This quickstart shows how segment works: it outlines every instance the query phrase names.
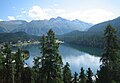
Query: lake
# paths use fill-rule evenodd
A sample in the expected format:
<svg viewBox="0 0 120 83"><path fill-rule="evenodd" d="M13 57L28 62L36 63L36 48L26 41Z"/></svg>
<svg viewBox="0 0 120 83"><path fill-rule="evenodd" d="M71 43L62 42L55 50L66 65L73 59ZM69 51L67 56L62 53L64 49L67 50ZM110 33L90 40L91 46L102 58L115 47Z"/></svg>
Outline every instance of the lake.
<svg viewBox="0 0 120 83"><path fill-rule="evenodd" d="M90 67L95 74L98 68L99 70L100 61L99 63L100 57L99 57L95 55L100 54L101 51L99 49L91 48L84 47L72 45L67 44L63 44L61 45L60 45L59 49L59 53L62 57L63 63L64 65L67 61L70 65L70 67L72 71L73 74L75 71L79 73L80 72L80 68L82 67L86 70ZM37 45L29 45L21 47L21 49L26 50L28 50L30 53L30 57L29 59L25 61L29 66L32 66L33 64L33 58L37 56L41 56L40 51L40 45L36 44ZM15 50L19 47L14 47L13 50Z"/></svg>

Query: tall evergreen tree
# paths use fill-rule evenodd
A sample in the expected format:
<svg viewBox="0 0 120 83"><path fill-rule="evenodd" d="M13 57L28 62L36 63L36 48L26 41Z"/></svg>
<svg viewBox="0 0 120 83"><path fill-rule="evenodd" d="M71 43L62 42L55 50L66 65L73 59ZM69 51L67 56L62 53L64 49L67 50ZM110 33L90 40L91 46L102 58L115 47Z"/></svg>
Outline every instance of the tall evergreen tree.
<svg viewBox="0 0 120 83"><path fill-rule="evenodd" d="M23 83L32 83L32 75L31 68L29 67L24 67L24 70L22 74L22 80L21 78L22 82Z"/></svg>
<svg viewBox="0 0 120 83"><path fill-rule="evenodd" d="M15 61L16 67L15 65L16 70L15 77L17 83L22 83L22 78L23 68L24 70L23 66L24 66L21 54L22 52L19 48L18 51L16 53L16 57Z"/></svg>
<svg viewBox="0 0 120 83"><path fill-rule="evenodd" d="M66 83L71 83L72 75L71 76L71 71L69 67L70 67L68 61L65 66L63 68L63 82Z"/></svg>
<svg viewBox="0 0 120 83"><path fill-rule="evenodd" d="M32 74L34 82L37 83L43 83L42 80L42 75L41 70L42 72L41 65L41 61L40 63L41 58L39 57L35 57L33 62L34 64L33 69L32 67L33 73Z"/></svg>
<svg viewBox="0 0 120 83"><path fill-rule="evenodd" d="M112 63L114 63L118 61L118 52L119 48L117 40L116 32L115 28L114 28L109 24L106 28L104 33L105 39L105 45L104 52L100 60L102 63L101 67L102 66L107 66Z"/></svg>
<svg viewBox="0 0 120 83"><path fill-rule="evenodd" d="M78 75L75 71L74 75L74 79L73 77L72 83L78 83Z"/></svg>
<svg viewBox="0 0 120 83"><path fill-rule="evenodd" d="M61 57L58 52L59 45L60 44L56 42L55 34L52 29L50 29L47 34L47 36L43 36L41 39L41 51L42 55L41 62L41 67L42 79L42 83L61 83L62 81L61 71L62 65L62 61Z"/></svg>
<svg viewBox="0 0 120 83"><path fill-rule="evenodd" d="M11 49L9 45L7 44L5 44L2 50L3 56L4 56L3 65L4 73L3 74L4 78L3 79L3 83L12 83L12 58Z"/></svg>
<svg viewBox="0 0 120 83"><path fill-rule="evenodd" d="M92 71L89 67L87 73L87 79L86 83L93 83L92 77L93 75Z"/></svg>
<svg viewBox="0 0 120 83"><path fill-rule="evenodd" d="M102 56L100 60L102 63L101 67L100 65L100 70L98 75L99 79L99 81L98 79L99 83L112 83L113 80L115 80L114 77L118 78L116 75L117 71L119 71L117 67L119 64L118 65L119 61L118 53L119 49L118 42L117 41L116 30L109 24L106 28L104 34L105 38L105 42L104 53L103 52ZM115 75L113 75L114 73Z"/></svg>
<svg viewBox="0 0 120 83"><path fill-rule="evenodd" d="M80 79L80 83L86 83L86 78L83 67L81 67L81 70L79 78Z"/></svg>
<svg viewBox="0 0 120 83"><path fill-rule="evenodd" d="M4 58L5 58L3 54L2 53L1 48L0 50L0 83L3 83L4 79L3 81L4 77L4 71L5 73L4 68Z"/></svg>

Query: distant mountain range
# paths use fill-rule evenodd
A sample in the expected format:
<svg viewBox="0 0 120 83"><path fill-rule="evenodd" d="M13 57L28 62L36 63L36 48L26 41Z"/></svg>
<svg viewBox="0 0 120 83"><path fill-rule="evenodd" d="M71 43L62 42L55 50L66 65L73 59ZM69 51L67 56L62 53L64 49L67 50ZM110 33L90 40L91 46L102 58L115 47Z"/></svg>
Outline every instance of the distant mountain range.
<svg viewBox="0 0 120 83"><path fill-rule="evenodd" d="M52 28L56 33L58 38L65 41L67 43L73 44L86 46L88 47L92 47L103 48L104 43L103 38L103 34L105 29L108 24L110 24L117 30L117 34L119 38L119 43L120 41L120 17L116 18L115 19L104 22L94 25L76 20L71 21L60 17L56 18L52 18L49 20L34 20L30 22L22 21L23 20L7 21L1 21L0 24L0 39L5 41L12 41L23 40L27 39L28 40L33 38L34 39L38 40L40 38L36 36L30 36L33 35L39 35L46 34L49 29Z"/></svg>
<svg viewBox="0 0 120 83"><path fill-rule="evenodd" d="M110 24L117 30L117 36L118 34L119 41L120 43L120 17L118 17L118 18L104 22L97 24L88 29L88 31L80 31L76 30L69 33L64 34L59 36L58 37L68 43L74 44L81 45L89 47L92 47L103 48L104 43L103 45L104 40L103 35L104 35L104 31L107 25Z"/></svg>
<svg viewBox="0 0 120 83"><path fill-rule="evenodd" d="M1 21L0 24L0 33L5 33L3 32L11 33L18 32L20 31L25 32L31 35L41 35L46 34L48 30L52 28L56 33L57 34L59 35L67 33L75 30L84 31L88 30L92 25L93 27L93 24L88 23L75 19L77 20L72 20L72 21L59 17L55 18L51 18L50 20L34 20L30 22L27 22L22 20L6 21Z"/></svg>

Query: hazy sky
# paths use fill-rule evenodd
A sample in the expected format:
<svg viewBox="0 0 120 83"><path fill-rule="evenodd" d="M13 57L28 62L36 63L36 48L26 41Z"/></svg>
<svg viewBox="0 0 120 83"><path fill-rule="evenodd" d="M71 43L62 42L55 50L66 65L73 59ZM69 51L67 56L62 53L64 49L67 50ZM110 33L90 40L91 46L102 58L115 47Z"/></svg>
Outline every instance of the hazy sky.
<svg viewBox="0 0 120 83"><path fill-rule="evenodd" d="M25 21L38 20L49 19L53 17L55 18L59 16L64 18L72 20L77 19L87 22L96 24L97 23L109 20L117 17L120 16L120 0L0 0L0 18L1 22L3 20L27 20Z"/></svg>

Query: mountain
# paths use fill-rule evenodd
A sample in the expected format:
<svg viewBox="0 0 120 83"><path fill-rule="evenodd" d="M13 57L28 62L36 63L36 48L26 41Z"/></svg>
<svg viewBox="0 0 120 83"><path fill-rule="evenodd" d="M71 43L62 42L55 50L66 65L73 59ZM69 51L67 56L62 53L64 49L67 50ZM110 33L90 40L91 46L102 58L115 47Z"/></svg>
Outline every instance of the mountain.
<svg viewBox="0 0 120 83"><path fill-rule="evenodd" d="M4 28L0 26L0 33L2 33L6 32L5 28Z"/></svg>
<svg viewBox="0 0 120 83"><path fill-rule="evenodd" d="M18 32L14 33L0 33L0 40L1 38L0 43L7 42L17 42L19 40L23 41L26 40L39 40L39 37L38 36L28 35L27 33L23 32Z"/></svg>
<svg viewBox="0 0 120 83"><path fill-rule="evenodd" d="M51 18L50 20L32 20L31 22L21 21L23 20L8 21L4 21L0 22L0 27L4 28L6 31L4 32L12 32L12 33L21 31L24 32L25 32L32 35L42 35L47 33L49 29L53 28L52 29L56 32L56 34L60 35L63 34L70 32L74 30L84 31L88 30L91 26L93 26L92 24L80 21L76 19L77 20L72 20L72 21L59 17L55 18Z"/></svg>
<svg viewBox="0 0 120 83"><path fill-rule="evenodd" d="M80 31L76 30L59 36L57 37L60 38L60 39L65 41L67 43L79 45L90 47L103 48L104 44L104 40L103 39L104 35L104 31L107 25L110 24L117 30L117 34L119 38L119 43L120 41L120 17L116 18L115 19L100 23L95 25L88 29L88 31Z"/></svg>
<svg viewBox="0 0 120 83"><path fill-rule="evenodd" d="M24 25L28 22L21 20L13 20L9 21L0 21L0 27L3 28L4 28L4 32L10 32L15 29L18 28L20 28L20 25Z"/></svg>
<svg viewBox="0 0 120 83"><path fill-rule="evenodd" d="M117 18L115 18L115 19L104 22L97 24L88 29L88 32L93 33L97 33L95 34L101 33L102 35L107 25L110 24L117 30L118 36L120 36L120 17Z"/></svg>

